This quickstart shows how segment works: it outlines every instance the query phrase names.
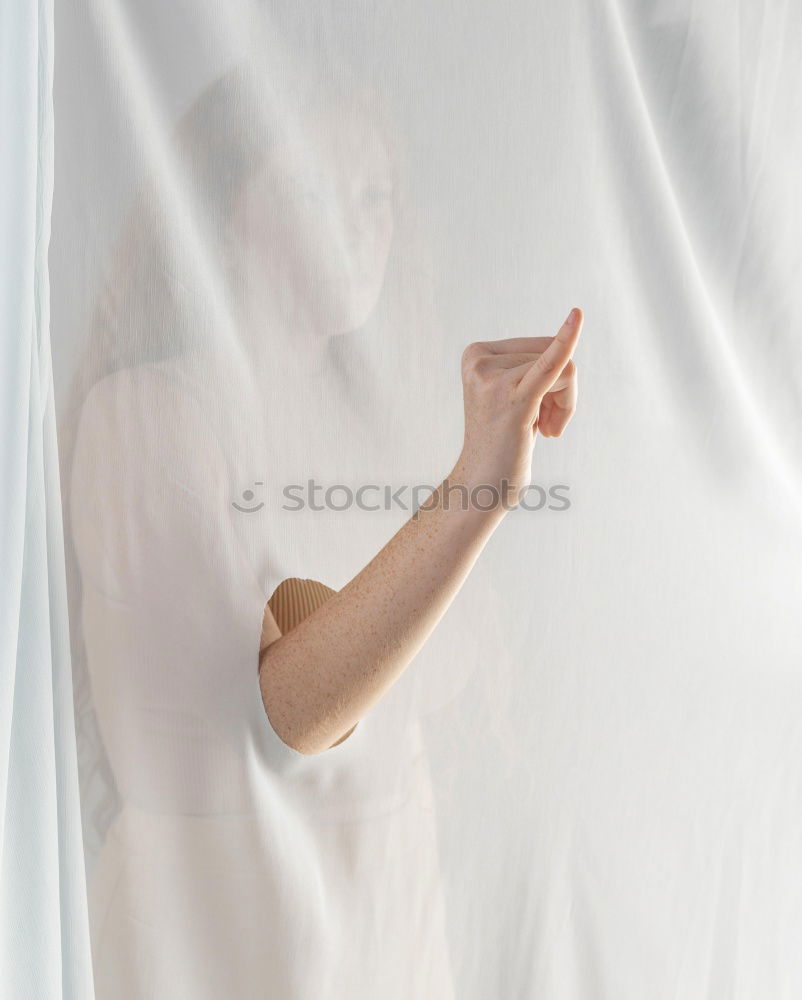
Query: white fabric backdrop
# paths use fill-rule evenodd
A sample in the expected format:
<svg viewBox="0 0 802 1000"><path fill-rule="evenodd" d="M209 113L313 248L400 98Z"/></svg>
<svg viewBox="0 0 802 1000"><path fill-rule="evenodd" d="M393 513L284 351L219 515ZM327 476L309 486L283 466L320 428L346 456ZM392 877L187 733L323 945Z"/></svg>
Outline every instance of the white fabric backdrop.
<svg viewBox="0 0 802 1000"><path fill-rule="evenodd" d="M102 998L512 998L701 1000L798 997L802 988L802 671L802 421L800 133L802 13L794 4L679 0L433 5L82 0L57 6L56 105L58 132L52 256L54 332L85 836L97 995ZM584 308L579 410L563 439L537 442L532 482L570 500L508 515L423 652L347 741L322 755L301 759L267 725L252 673L263 603L282 579L299 575L342 588L405 521L409 510L283 510L285 485L436 484L451 468L461 446L460 352L469 341L554 333L572 304Z"/></svg>
<svg viewBox="0 0 802 1000"><path fill-rule="evenodd" d="M0 715L0 994L10 1000L91 1000L93 993L73 711L55 411L49 335L49 284L47 262L53 182L53 10L50 1L35 3L0 3L0 226L0 313L3 328L0 349Z"/></svg>

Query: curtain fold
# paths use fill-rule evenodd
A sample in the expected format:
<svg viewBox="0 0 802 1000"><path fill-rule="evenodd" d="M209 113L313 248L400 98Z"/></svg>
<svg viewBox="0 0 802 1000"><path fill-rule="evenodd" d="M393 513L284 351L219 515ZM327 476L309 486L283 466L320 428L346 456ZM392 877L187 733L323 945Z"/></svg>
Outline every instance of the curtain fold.
<svg viewBox="0 0 802 1000"><path fill-rule="evenodd" d="M0 114L4 135L0 148L0 309L3 324L0 419L0 465L3 487L0 497L0 571L3 577L0 613L0 993L9 1000L89 1000L93 995L76 760L58 457L49 334L48 253L53 182L53 12L51 0L35 3L5 2L0 5Z"/></svg>

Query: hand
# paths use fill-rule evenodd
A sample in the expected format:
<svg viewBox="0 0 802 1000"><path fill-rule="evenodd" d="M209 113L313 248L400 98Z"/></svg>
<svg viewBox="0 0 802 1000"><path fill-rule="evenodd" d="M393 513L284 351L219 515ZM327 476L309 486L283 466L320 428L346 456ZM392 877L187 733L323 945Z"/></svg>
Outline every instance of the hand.
<svg viewBox="0 0 802 1000"><path fill-rule="evenodd" d="M546 437L560 437L575 410L577 395L577 370L572 358L584 318L580 309L573 309L555 337L514 338L470 344L463 353L462 361L465 419L464 449L449 479L466 483L472 487L486 485L498 490L499 499L509 506L517 504L521 491L530 483L532 455L538 429Z"/></svg>

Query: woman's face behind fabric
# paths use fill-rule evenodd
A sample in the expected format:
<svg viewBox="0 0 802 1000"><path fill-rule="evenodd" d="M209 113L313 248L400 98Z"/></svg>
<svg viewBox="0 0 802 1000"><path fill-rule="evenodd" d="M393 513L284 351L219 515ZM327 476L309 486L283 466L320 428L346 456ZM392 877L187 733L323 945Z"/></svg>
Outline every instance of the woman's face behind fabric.
<svg viewBox="0 0 802 1000"><path fill-rule="evenodd" d="M272 147L265 163L248 178L234 205L232 234L243 277L246 318L255 332L278 328L300 336L327 337L354 330L367 321L382 291L394 228L392 164L380 136L364 116L348 109L315 114L302 119L294 139Z"/></svg>

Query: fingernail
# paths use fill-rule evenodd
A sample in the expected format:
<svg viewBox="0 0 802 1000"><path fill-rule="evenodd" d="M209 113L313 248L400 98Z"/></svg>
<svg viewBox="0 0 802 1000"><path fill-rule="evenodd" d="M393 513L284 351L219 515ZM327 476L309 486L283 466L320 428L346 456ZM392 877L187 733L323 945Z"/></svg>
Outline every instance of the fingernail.
<svg viewBox="0 0 802 1000"><path fill-rule="evenodd" d="M564 325L572 325L575 321L577 317L577 308L572 308L567 317Z"/></svg>

